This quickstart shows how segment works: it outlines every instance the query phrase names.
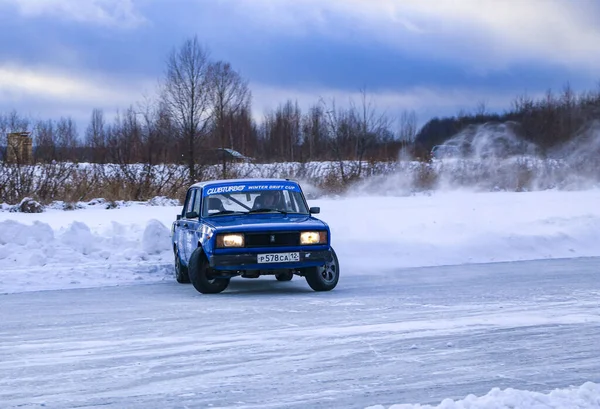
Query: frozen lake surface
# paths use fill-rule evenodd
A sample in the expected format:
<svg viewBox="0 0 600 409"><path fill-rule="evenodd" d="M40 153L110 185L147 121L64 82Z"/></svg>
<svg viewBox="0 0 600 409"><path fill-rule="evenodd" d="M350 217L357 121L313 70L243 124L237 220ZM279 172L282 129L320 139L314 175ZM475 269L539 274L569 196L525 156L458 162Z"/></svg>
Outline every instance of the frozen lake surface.
<svg viewBox="0 0 600 409"><path fill-rule="evenodd" d="M484 395L497 386L543 392L600 381L600 336L600 258L583 258L456 266L364 271L343 264L340 285L331 293L314 293L302 278L282 283L267 277L256 280L234 279L226 292L212 296L199 294L190 286L168 281L146 284L5 294L0 296L0 398L2 408L146 408L225 407L248 408L364 407L402 403L439 404L444 398L461 399L469 394Z"/></svg>

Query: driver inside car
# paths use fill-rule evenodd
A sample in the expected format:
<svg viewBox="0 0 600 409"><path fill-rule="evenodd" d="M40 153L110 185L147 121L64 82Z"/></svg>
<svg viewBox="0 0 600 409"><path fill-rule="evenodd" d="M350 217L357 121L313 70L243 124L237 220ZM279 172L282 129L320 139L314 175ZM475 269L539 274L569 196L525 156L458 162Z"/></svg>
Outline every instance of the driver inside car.
<svg viewBox="0 0 600 409"><path fill-rule="evenodd" d="M286 211L282 195L282 192L278 191L266 191L256 198L253 206L253 210L260 209L270 209L282 211Z"/></svg>

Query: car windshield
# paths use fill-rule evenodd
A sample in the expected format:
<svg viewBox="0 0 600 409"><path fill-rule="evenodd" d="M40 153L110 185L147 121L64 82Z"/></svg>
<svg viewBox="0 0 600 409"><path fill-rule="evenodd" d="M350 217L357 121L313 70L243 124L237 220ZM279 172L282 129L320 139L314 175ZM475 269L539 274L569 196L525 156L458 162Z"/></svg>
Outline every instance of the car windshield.
<svg viewBox="0 0 600 409"><path fill-rule="evenodd" d="M249 186L239 185L205 189L204 198L202 208L202 217L207 217L237 214L264 213L278 213L309 214L308 210L300 190L296 185L282 185L284 188L270 188L262 189L258 186Z"/></svg>

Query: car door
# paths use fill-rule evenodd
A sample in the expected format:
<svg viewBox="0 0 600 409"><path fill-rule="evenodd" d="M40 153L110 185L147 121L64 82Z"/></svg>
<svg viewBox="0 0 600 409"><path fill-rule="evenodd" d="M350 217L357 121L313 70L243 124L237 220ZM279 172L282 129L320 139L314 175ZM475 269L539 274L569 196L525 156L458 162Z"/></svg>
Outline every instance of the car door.
<svg viewBox="0 0 600 409"><path fill-rule="evenodd" d="M181 242L182 254L182 258L185 265L188 265L192 252L196 249L198 241L197 238L197 231L199 224L199 218L201 206L201 189L193 188L189 197L189 201L186 205L186 210L181 221L182 243Z"/></svg>
<svg viewBox="0 0 600 409"><path fill-rule="evenodd" d="M192 213L196 216L188 217L186 220L187 225L186 232L187 230L188 250L189 252L186 261L189 261L189 258L198 245L199 235L200 220L202 205L202 189L195 189L194 196L193 194L194 200L192 209Z"/></svg>
<svg viewBox="0 0 600 409"><path fill-rule="evenodd" d="M185 250L185 231L184 224L186 223L185 216L188 211L192 208L193 204L193 189L188 189L185 200L184 205L182 209L181 214L178 218L175 224L176 227L174 232L175 238L174 238L181 261L184 265L186 263Z"/></svg>
<svg viewBox="0 0 600 409"><path fill-rule="evenodd" d="M177 224L177 247L183 264L186 265L190 255L189 250L188 230L189 224L188 214L193 211L196 188L193 188L188 190L185 203L183 208L181 217Z"/></svg>

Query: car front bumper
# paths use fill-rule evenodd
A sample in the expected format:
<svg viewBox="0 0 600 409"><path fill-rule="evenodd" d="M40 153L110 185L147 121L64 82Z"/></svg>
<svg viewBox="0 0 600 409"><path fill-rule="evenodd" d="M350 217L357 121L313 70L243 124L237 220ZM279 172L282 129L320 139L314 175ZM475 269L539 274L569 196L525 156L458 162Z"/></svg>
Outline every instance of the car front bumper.
<svg viewBox="0 0 600 409"><path fill-rule="evenodd" d="M243 253L216 255L212 255L208 257L210 267L216 270L269 270L296 269L322 266L332 260L332 253L328 250L320 250L316 251L297 251L300 257L300 261L275 263L258 263L257 258L259 253ZM267 251L264 253L277 253L277 251Z"/></svg>

